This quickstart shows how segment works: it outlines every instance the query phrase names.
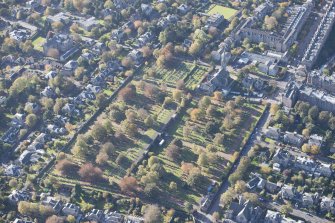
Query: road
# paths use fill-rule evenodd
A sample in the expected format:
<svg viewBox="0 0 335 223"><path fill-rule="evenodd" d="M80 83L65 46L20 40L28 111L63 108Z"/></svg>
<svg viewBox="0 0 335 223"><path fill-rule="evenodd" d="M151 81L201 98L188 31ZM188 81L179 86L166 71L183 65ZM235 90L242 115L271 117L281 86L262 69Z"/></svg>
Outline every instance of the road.
<svg viewBox="0 0 335 223"><path fill-rule="evenodd" d="M303 219L307 222L316 223L330 223L332 222L326 219L322 218L321 218L315 215L299 210L295 208L293 208L293 212L289 214L291 215L302 219ZM267 205L269 209L276 210L276 211L280 211L281 206L280 204L268 203Z"/></svg>
<svg viewBox="0 0 335 223"><path fill-rule="evenodd" d="M242 156L246 156L250 150L258 140L256 139L260 137L261 137L262 132L263 128L265 125L270 116L269 109L270 108L267 108L254 129L249 139L245 145L242 149L239 157L235 162L232 169L229 171L228 176L236 171L236 169L239 163ZM220 200L221 194L222 194L228 189L229 185L229 181L225 180L221 185L208 211L208 213L199 212L193 215L198 222L208 223L213 222L211 219L213 213L219 211L220 207Z"/></svg>

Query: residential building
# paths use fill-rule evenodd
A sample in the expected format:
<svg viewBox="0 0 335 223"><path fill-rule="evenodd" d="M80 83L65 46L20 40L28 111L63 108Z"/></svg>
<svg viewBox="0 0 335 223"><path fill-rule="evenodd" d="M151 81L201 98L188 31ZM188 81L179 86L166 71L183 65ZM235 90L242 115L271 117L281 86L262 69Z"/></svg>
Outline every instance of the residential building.
<svg viewBox="0 0 335 223"><path fill-rule="evenodd" d="M58 200L57 200L54 198L49 196L47 197L46 197L40 202L44 205L52 207L52 208L56 214L60 213L60 212L62 209L62 202Z"/></svg>
<svg viewBox="0 0 335 223"><path fill-rule="evenodd" d="M292 164L293 160L293 156L287 151L280 148L279 148L274 155L272 161L279 164L283 167L285 168L290 165Z"/></svg>
<svg viewBox="0 0 335 223"><path fill-rule="evenodd" d="M300 200L300 193L298 192L297 191L295 187L287 185L284 185L281 189L280 193L281 197L285 200L296 201Z"/></svg>
<svg viewBox="0 0 335 223"><path fill-rule="evenodd" d="M30 200L31 196L30 193L24 190L13 190L9 196L8 197L8 198L11 203L16 204L21 201L26 201Z"/></svg>
<svg viewBox="0 0 335 223"><path fill-rule="evenodd" d="M323 197L321 198L320 207L321 211L326 212L333 213L331 214L335 215L335 199L327 197Z"/></svg>
<svg viewBox="0 0 335 223"><path fill-rule="evenodd" d="M43 51L45 55L48 55L49 50L52 49L56 49L59 51L60 55L68 51L75 46L75 44L71 37L69 35L61 34L51 34L51 35L47 37L45 44L43 46Z"/></svg>
<svg viewBox="0 0 335 223"><path fill-rule="evenodd" d="M266 131L265 136L271 139L278 140L279 140L280 136L281 136L281 132L279 128L273 127L268 127Z"/></svg>
<svg viewBox="0 0 335 223"><path fill-rule="evenodd" d="M298 134L295 132L290 132L286 131L283 137L283 141L288 144L298 147L301 147L304 141L304 137L302 135Z"/></svg>
<svg viewBox="0 0 335 223"><path fill-rule="evenodd" d="M76 205L71 203L66 203L63 208L62 211L63 214L67 215L71 215L75 217L76 217L80 214L81 210L80 210L79 206Z"/></svg>
<svg viewBox="0 0 335 223"><path fill-rule="evenodd" d="M102 222L102 220L104 216L104 214L102 210L94 209L93 209L85 215L85 218L90 221Z"/></svg>

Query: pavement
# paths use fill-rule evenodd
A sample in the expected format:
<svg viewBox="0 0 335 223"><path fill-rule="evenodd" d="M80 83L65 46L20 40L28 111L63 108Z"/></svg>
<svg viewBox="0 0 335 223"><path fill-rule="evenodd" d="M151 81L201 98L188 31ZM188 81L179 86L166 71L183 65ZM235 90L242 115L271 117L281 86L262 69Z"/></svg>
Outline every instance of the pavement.
<svg viewBox="0 0 335 223"><path fill-rule="evenodd" d="M307 213L303 211L299 210L295 208L293 208L293 212L289 214L291 215L302 219L303 219L307 222L314 223L330 223L332 222L326 219L322 218L321 218L317 216L310 213ZM275 210L280 212L281 206L282 205L273 203L268 203L267 205L269 209Z"/></svg>

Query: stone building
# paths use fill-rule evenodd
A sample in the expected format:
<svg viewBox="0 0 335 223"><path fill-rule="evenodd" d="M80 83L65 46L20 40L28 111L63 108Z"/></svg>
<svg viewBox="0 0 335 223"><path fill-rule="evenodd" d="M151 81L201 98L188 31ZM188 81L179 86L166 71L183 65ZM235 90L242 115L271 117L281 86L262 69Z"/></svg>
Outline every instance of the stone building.
<svg viewBox="0 0 335 223"><path fill-rule="evenodd" d="M310 14L312 10L314 5L312 0L308 0L304 5L300 6L294 6L290 7L290 15L285 24L284 25L283 29L278 32L272 32L255 28L253 27L257 22L261 22L264 18L267 15L273 10L274 6L270 3L267 2L258 7L255 11L255 15L247 20L236 34L240 39L248 38L251 42L258 43L263 42L271 48L273 48L277 51L284 52L288 50L290 46L294 43L300 31Z"/></svg>

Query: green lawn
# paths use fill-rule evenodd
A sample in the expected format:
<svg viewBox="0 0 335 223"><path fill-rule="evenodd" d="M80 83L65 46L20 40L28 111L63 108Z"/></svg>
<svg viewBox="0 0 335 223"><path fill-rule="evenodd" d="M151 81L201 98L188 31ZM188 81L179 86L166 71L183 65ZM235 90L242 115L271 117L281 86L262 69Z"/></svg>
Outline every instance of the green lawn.
<svg viewBox="0 0 335 223"><path fill-rule="evenodd" d="M147 73L150 69L154 69L156 73L155 77L149 77L146 79L159 83L164 83L168 85L169 87L173 87L174 88L176 84L179 80L184 80L187 88L194 90L198 84L200 84L201 80L203 80L204 75L208 72L209 68L191 63L185 62L181 62L183 63L178 63L174 69L164 68L158 68L154 66L144 68L144 72Z"/></svg>
<svg viewBox="0 0 335 223"><path fill-rule="evenodd" d="M230 20L237 12L237 10L230 8L218 5L211 5L207 13L210 15L217 14L223 15L225 19Z"/></svg>
<svg viewBox="0 0 335 223"><path fill-rule="evenodd" d="M39 37L32 42L32 43L35 49L39 51L43 51L43 45L46 41L46 39L42 37Z"/></svg>

